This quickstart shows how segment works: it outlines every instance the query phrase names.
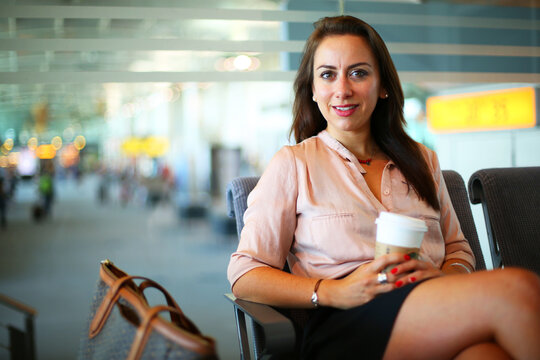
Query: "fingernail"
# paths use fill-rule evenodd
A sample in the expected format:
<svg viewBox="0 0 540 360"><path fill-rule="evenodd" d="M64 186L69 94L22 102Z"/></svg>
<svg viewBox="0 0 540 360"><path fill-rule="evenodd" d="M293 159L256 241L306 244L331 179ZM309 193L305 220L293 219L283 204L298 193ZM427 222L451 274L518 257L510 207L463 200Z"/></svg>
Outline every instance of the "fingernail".
<svg viewBox="0 0 540 360"><path fill-rule="evenodd" d="M405 260L410 260L411 258L411 256L407 254L404 255Z"/></svg>
<svg viewBox="0 0 540 360"><path fill-rule="evenodd" d="M397 268L393 268L391 271L392 274L396 274L398 270Z"/></svg>
<svg viewBox="0 0 540 360"><path fill-rule="evenodd" d="M400 287L404 284L403 283L402 281L398 281L395 283L396 287Z"/></svg>
<svg viewBox="0 0 540 360"><path fill-rule="evenodd" d="M415 282L417 279L414 277L410 277L410 282Z"/></svg>

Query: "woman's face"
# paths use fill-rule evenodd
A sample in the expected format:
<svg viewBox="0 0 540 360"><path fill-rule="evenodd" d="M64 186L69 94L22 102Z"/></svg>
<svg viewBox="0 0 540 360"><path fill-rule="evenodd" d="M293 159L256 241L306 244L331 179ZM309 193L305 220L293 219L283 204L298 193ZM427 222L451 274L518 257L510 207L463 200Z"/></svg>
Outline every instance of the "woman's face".
<svg viewBox="0 0 540 360"><path fill-rule="evenodd" d="M377 63L371 49L365 39L359 36L351 35L334 35L325 38L319 45L314 55L314 76L312 88L314 97L322 114L328 123L327 130L334 137L338 139L344 136L352 135L356 133L369 132L370 128L370 118L379 98L383 98L386 92L381 88L379 71Z"/></svg>

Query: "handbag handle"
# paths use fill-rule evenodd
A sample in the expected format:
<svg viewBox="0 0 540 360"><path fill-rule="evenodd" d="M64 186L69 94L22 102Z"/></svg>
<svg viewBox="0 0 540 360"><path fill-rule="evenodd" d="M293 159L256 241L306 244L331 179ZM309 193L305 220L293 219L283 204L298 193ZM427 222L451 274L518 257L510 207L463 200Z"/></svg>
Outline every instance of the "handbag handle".
<svg viewBox="0 0 540 360"><path fill-rule="evenodd" d="M141 294L144 289L151 287L156 288L162 292L167 300L169 307L173 308L177 311L171 312L170 311L171 321L179 326L183 327L190 331L194 330L198 333L198 329L189 321L185 321L186 318L172 296L160 285L154 281L148 278L139 276L124 276L114 281L106 295L105 295L90 324L89 331L89 338L93 338L100 332L109 316L115 303L117 302L120 296L120 291L127 282L136 279L140 279L144 280L139 287ZM142 300L147 303L146 299L142 296Z"/></svg>
<svg viewBox="0 0 540 360"><path fill-rule="evenodd" d="M151 332L150 328L152 320L157 317L160 312L167 311L172 315L174 313L181 317L185 317L181 310L173 307L163 305L159 305L149 309L144 315L140 325L138 328L133 341L132 346L126 360L138 360L141 356L149 336Z"/></svg>
<svg viewBox="0 0 540 360"><path fill-rule="evenodd" d="M182 311L180 307L176 302L174 298L169 294L167 290L158 283L150 279L145 278L145 280L139 284L139 289L143 292L146 288L151 287L156 288L162 292L166 299L168 306L175 309L179 312L170 312L171 323L172 322L178 326L188 331L199 335L200 333L199 329L188 319Z"/></svg>

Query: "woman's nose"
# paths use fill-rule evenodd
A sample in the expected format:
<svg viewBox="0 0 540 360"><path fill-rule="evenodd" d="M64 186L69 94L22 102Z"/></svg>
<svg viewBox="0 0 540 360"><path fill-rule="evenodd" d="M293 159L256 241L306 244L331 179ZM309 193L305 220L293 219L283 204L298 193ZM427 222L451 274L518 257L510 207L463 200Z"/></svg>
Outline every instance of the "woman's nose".
<svg viewBox="0 0 540 360"><path fill-rule="evenodd" d="M336 83L336 89L335 94L337 98L346 98L352 95L352 92L351 87L347 78L339 78L337 82Z"/></svg>

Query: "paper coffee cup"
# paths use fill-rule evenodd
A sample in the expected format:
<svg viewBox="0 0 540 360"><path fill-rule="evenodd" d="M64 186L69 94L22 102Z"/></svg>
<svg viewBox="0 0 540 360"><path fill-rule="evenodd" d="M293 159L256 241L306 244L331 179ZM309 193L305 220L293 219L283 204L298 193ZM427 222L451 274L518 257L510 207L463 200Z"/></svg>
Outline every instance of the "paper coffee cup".
<svg viewBox="0 0 540 360"><path fill-rule="evenodd" d="M375 253L375 258L385 254L396 253L408 254L413 258L418 258L419 252L424 234L427 230L427 226L423 220L402 215L386 212L381 212L379 216L376 220L377 227Z"/></svg>

